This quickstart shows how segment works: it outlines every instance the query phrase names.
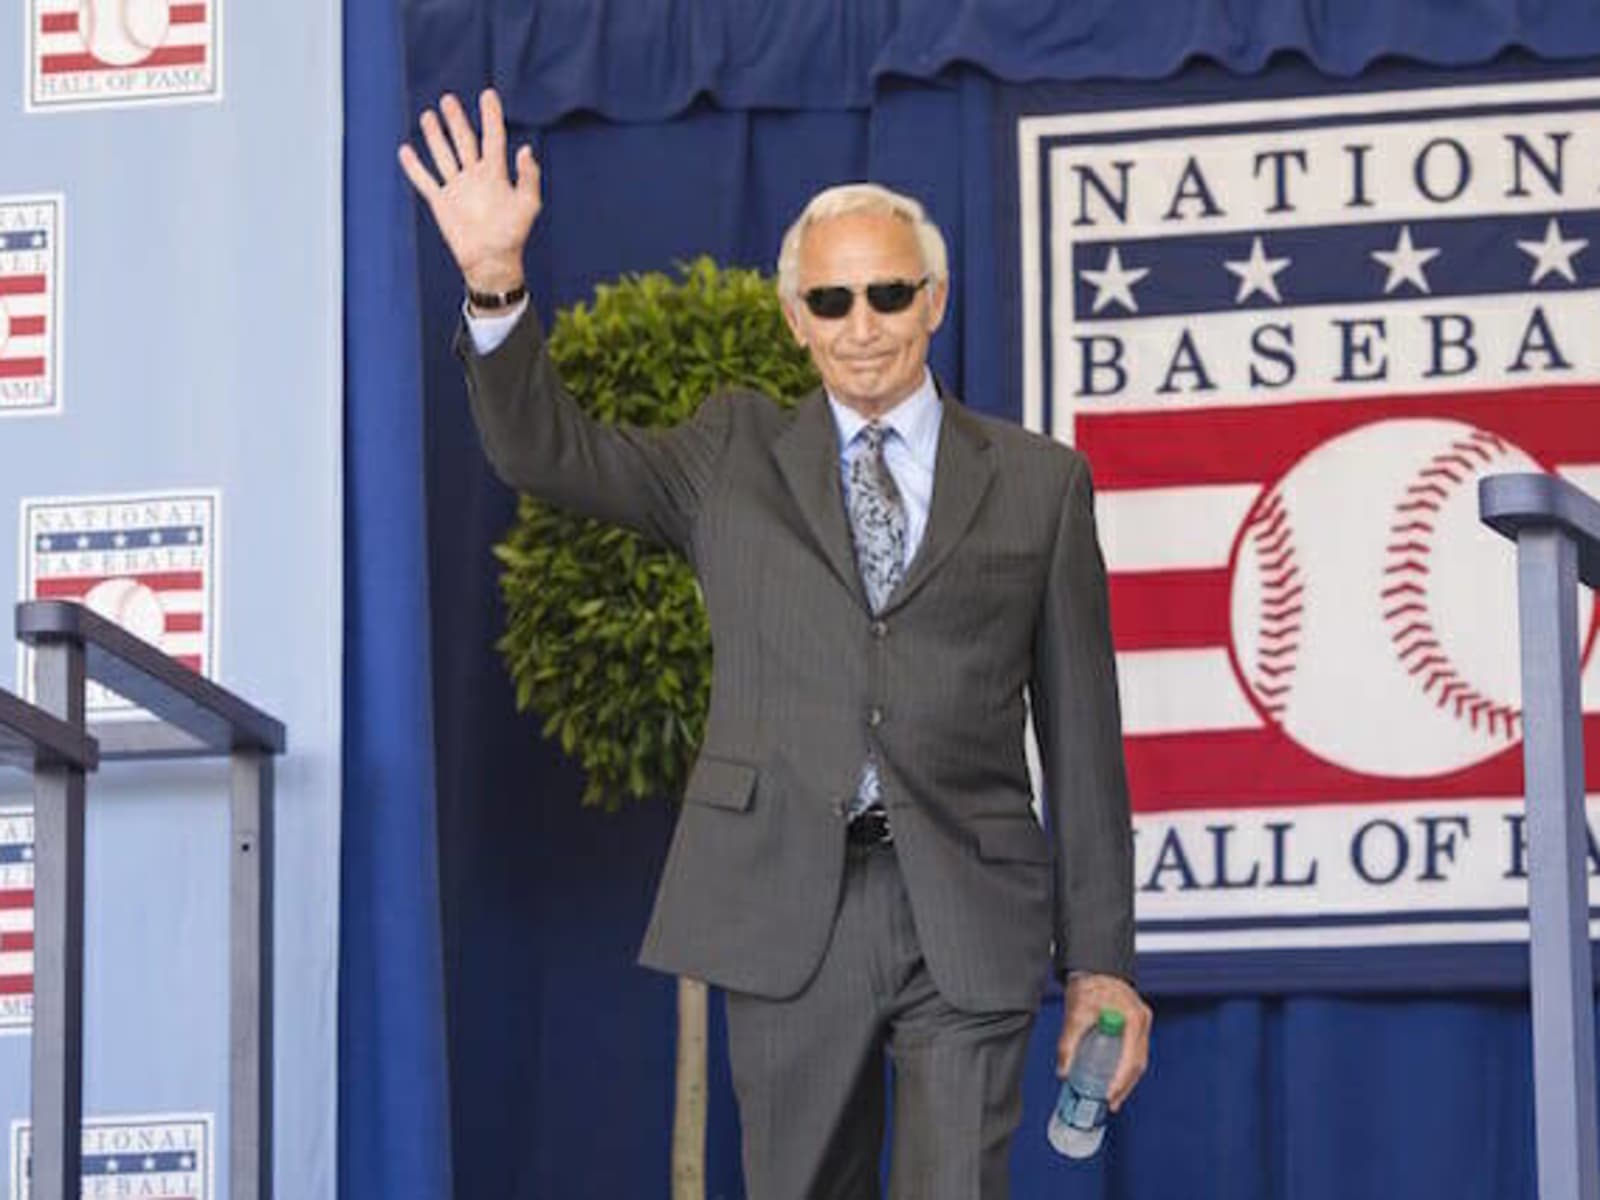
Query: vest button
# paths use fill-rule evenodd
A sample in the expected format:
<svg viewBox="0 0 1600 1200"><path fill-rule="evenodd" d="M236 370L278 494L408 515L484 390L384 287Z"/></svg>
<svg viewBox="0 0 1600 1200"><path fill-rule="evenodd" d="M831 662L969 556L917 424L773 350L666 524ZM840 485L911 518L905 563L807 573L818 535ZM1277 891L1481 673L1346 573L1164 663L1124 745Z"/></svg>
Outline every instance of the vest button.
<svg viewBox="0 0 1600 1200"><path fill-rule="evenodd" d="M874 620L870 627L870 631L873 638L881 640L887 636L888 630L888 626L886 622L882 620Z"/></svg>
<svg viewBox="0 0 1600 1200"><path fill-rule="evenodd" d="M867 717L867 722L870 727L875 728L881 726L885 718L884 711L879 707L875 706L869 710Z"/></svg>

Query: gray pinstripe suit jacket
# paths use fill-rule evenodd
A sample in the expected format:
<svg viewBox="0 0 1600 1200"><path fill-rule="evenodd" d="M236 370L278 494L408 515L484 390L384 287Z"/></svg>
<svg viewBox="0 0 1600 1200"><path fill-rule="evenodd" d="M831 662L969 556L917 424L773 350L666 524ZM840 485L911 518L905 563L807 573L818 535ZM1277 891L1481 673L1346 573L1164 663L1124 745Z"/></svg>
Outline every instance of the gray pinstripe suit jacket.
<svg viewBox="0 0 1600 1200"><path fill-rule="evenodd" d="M928 967L947 1001L970 1011L1034 1008L1054 951L1055 967L1132 975L1131 835L1103 563L1095 536L1090 479L1083 460L1064 445L967 410L946 394L928 529L902 583L876 618L864 600L843 505L835 421L820 391L788 412L756 393L718 393L686 423L665 432L607 428L588 419L564 393L530 309L502 347L479 357L464 330L457 337L475 417L491 464L508 484L564 508L635 528L686 555L701 582L713 632L714 670L706 737L691 775L641 954L643 964L772 998L803 989L826 948L846 860L842 811L870 743L876 746L901 867ZM1032 815L1024 747L1025 689L1030 696L1045 769L1046 833Z"/></svg>

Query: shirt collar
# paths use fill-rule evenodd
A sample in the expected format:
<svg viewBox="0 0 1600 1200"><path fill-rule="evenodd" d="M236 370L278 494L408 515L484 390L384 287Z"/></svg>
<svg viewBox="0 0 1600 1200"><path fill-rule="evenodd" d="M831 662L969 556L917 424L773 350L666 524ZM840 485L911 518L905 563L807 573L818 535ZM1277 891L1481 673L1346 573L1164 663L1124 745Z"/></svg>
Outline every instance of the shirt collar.
<svg viewBox="0 0 1600 1200"><path fill-rule="evenodd" d="M922 381L915 391L880 418L879 423L890 428L902 439L915 461L930 470L934 467L941 413L941 402L930 371L925 368ZM845 453L859 433L869 422L855 410L837 400L830 392L828 398L838 430L841 454Z"/></svg>

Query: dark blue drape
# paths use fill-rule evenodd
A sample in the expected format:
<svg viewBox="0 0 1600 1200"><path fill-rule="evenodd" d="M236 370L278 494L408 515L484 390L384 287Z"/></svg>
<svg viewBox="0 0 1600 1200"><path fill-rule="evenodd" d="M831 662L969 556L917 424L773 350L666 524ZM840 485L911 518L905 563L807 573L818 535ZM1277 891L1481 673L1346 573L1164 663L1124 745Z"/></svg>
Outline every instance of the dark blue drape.
<svg viewBox="0 0 1600 1200"><path fill-rule="evenodd" d="M340 973L339 978L339 1195L345 1200L436 1200L450 1195L448 1096L444 1033L429 652L416 254L412 208L393 156L407 123L401 19L386 0L344 0L345 173L345 603Z"/></svg>
<svg viewBox="0 0 1600 1200"><path fill-rule="evenodd" d="M673 1030L672 985L631 965L672 820L664 804L608 815L579 810L577 777L513 710L493 644L501 625L491 545L510 522L514 499L488 475L464 406L459 369L447 349L461 287L424 215L419 240L426 461L421 461L410 250L391 153L402 126L389 16L375 0L347 0L349 383L346 778L341 1164L348 1195L439 1196L452 1145L455 1194L464 1199L665 1196ZM530 251L530 283L545 316L620 271L666 267L695 253L770 268L781 229L818 186L867 176L922 196L949 236L958 292L935 364L975 408L1016 416L997 299L1015 289L996 243L999 81L1161 78L1197 57L1245 73L1290 49L1328 73L1348 76L1384 54L1438 63L1483 62L1516 45L1550 56L1600 53L1600 10L1589 0L1146 0L1142 3L953 0L783 3L412 0L408 18L412 113L447 87L469 94L491 80L506 91L516 136L532 140L546 170L546 208ZM1014 1194L1219 1200L1423 1197L1516 1200L1533 1197L1528 1025L1525 997L1455 997L1170 1000L1159 1003L1154 1068L1097 1164L1071 1168L1050 1154L1040 1132L1054 1090L1048 1051L1060 1010L1044 1011L1029 1072ZM739 1197L736 1121L715 1029L710 1195ZM435 777L451 1082L446 1116L430 788ZM417 493L426 465L427 519Z"/></svg>
<svg viewBox="0 0 1600 1200"><path fill-rule="evenodd" d="M1002 81L1163 78L1195 59L1208 59L1235 73L1254 74L1277 52L1295 51L1328 75L1351 76L1383 56L1443 65L1479 64L1515 46L1558 59L1600 44L1600 8L1583 0L1022 0L813 0L808 3L759 3L748 0L637 0L608 4L585 0L414 0L414 41L432 61L474 59L507 92L509 113L525 123L547 125L575 113L595 113L620 122L675 119L702 96L726 110L861 110L872 106L889 78L928 80L962 64Z"/></svg>

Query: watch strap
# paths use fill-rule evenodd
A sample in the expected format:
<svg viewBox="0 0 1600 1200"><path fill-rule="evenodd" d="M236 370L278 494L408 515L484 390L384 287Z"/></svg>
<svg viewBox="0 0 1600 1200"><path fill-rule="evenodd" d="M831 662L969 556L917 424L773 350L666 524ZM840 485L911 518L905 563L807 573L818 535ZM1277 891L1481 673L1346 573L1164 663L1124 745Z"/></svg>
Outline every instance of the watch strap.
<svg viewBox="0 0 1600 1200"><path fill-rule="evenodd" d="M480 312L490 312L511 307L524 299L528 294L526 284L520 284L504 292L485 292L468 288L467 297L474 310Z"/></svg>

